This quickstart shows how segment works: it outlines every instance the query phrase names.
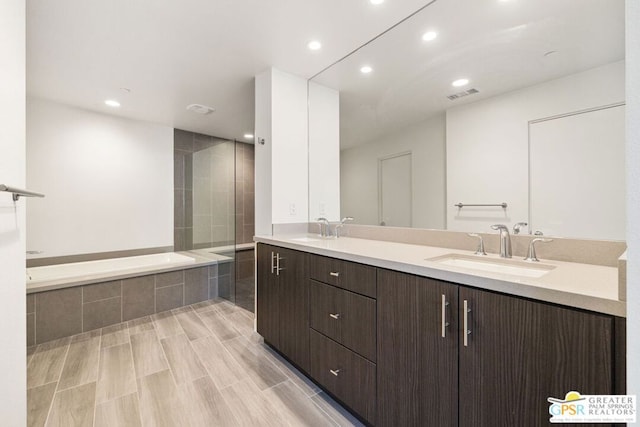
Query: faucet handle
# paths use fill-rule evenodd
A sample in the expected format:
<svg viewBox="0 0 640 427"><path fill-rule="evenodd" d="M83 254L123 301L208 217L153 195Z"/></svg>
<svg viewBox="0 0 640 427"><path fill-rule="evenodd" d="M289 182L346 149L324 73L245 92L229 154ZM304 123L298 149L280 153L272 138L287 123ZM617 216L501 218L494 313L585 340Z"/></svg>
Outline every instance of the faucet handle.
<svg viewBox="0 0 640 427"><path fill-rule="evenodd" d="M513 234L519 234L522 228L528 226L528 223L526 222L519 222L513 225Z"/></svg>
<svg viewBox="0 0 640 427"><path fill-rule="evenodd" d="M487 255L485 251L483 240L483 238L480 234L474 233L467 233L468 236L478 238L478 246L475 253L477 255Z"/></svg>
<svg viewBox="0 0 640 427"><path fill-rule="evenodd" d="M490 227L494 230L507 231L509 230L507 226L503 224L495 224Z"/></svg>
<svg viewBox="0 0 640 427"><path fill-rule="evenodd" d="M344 226L345 222L349 221L353 221L355 219L352 217L348 216L343 218L342 219L339 224L336 225L335 230L335 237L338 238L340 237L340 229Z"/></svg>
<svg viewBox="0 0 640 427"><path fill-rule="evenodd" d="M539 242L548 243L553 241L553 239L539 238L535 238L531 240L526 258L524 258L524 260L534 262L539 262L539 259L537 257L535 247L535 243Z"/></svg>

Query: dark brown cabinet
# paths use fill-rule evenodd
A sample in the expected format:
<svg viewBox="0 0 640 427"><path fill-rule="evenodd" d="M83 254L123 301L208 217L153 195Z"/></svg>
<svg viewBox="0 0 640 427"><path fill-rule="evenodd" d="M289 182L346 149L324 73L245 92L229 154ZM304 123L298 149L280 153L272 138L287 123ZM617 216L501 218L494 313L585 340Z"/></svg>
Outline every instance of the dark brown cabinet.
<svg viewBox="0 0 640 427"><path fill-rule="evenodd" d="M376 361L376 300L371 298L311 280L310 285L310 321L311 327L374 362Z"/></svg>
<svg viewBox="0 0 640 427"><path fill-rule="evenodd" d="M312 329L310 339L311 347L310 375L319 383L332 394L345 403L358 414L371 423L375 425L376 403L376 365L352 351Z"/></svg>
<svg viewBox="0 0 640 427"><path fill-rule="evenodd" d="M395 272L378 270L378 356L377 367L378 425L516 426L545 426L549 424L548 397L563 398L568 391L575 390L585 394L614 394L614 322L614 317L575 310Z"/></svg>
<svg viewBox="0 0 640 427"><path fill-rule="evenodd" d="M307 254L297 251L263 244L259 244L257 248L257 331L269 343L302 369L307 371L309 367L309 319L308 286L306 276Z"/></svg>
<svg viewBox="0 0 640 427"><path fill-rule="evenodd" d="M323 387L370 424L376 425L376 360L377 356L376 335L376 268L352 262L315 255L309 255L311 348L311 376Z"/></svg>
<svg viewBox="0 0 640 427"><path fill-rule="evenodd" d="M310 255L309 270L309 277L315 280L373 298L376 298L376 268L374 267L347 261L315 255Z"/></svg>
<svg viewBox="0 0 640 427"><path fill-rule="evenodd" d="M411 275L378 269L377 305L378 317L377 404L377 426L457 426L458 373L457 286Z"/></svg>
<svg viewBox="0 0 640 427"><path fill-rule="evenodd" d="M567 392L574 390L584 394L613 394L614 317L581 311L460 286L459 291L460 307L467 305L467 346L461 336L459 358L459 404L460 426L512 425L527 426L548 426L550 419L548 397L563 399Z"/></svg>
<svg viewBox="0 0 640 427"><path fill-rule="evenodd" d="M469 287L260 243L257 249L257 328L266 341L305 371L319 384L367 422L379 426L549 426L549 397L562 398L571 390L586 394L625 394L624 319Z"/></svg>

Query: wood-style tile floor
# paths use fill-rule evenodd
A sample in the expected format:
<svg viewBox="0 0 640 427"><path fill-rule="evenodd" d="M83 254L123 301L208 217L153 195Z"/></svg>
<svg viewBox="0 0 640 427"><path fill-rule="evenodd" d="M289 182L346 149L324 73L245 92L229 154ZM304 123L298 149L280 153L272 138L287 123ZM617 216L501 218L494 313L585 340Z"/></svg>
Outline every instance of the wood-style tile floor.
<svg viewBox="0 0 640 427"><path fill-rule="evenodd" d="M267 347L253 330L254 314L223 300L213 300L40 345L28 350L28 426L128 426L348 426L362 425L277 354Z"/></svg>

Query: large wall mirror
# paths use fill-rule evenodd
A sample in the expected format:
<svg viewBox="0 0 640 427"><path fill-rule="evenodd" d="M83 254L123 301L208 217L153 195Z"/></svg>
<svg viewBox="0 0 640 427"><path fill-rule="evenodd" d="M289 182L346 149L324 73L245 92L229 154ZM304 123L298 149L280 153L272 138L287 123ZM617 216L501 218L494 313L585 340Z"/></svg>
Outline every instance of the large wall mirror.
<svg viewBox="0 0 640 427"><path fill-rule="evenodd" d="M521 232L570 237L623 240L625 236L624 123L624 0L437 0L310 80L310 221L321 215L333 220L352 215L359 224L485 232L494 223L526 223ZM339 140L340 185L324 178L329 162L324 148ZM326 195L339 190L339 206L330 206Z"/></svg>

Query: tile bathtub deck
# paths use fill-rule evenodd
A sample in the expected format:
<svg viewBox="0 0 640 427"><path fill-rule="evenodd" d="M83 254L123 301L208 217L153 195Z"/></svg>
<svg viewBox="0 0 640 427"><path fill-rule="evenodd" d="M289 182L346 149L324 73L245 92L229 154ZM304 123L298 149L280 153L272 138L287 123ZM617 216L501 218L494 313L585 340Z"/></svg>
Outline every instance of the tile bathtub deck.
<svg viewBox="0 0 640 427"><path fill-rule="evenodd" d="M254 315L223 300L212 300L43 344L28 350L27 365L28 426L35 426L230 426L345 426L362 425L293 367L265 345L253 329Z"/></svg>

